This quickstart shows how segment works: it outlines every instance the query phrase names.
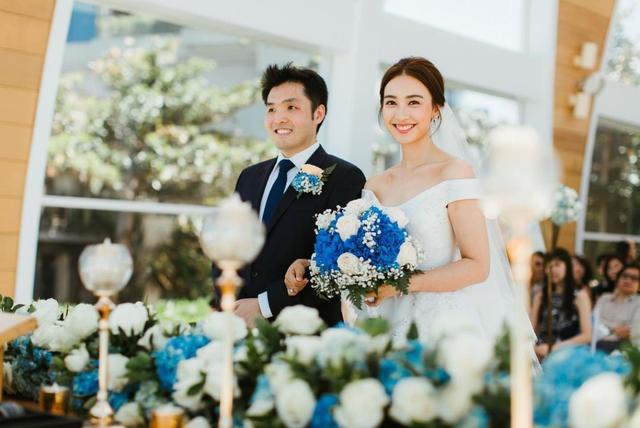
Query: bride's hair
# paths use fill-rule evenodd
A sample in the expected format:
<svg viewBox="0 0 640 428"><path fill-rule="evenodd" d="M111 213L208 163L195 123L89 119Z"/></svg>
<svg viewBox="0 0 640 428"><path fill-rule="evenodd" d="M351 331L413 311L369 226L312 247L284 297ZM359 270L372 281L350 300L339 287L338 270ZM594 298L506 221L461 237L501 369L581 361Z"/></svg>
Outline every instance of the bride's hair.
<svg viewBox="0 0 640 428"><path fill-rule="evenodd" d="M433 104L439 107L443 107L445 103L445 90L443 78L439 70L435 67L433 63L422 57L407 57L401 59L390 67L385 73L382 79L379 92L380 102L380 110L383 106L384 92L387 85L393 78L403 75L408 75L418 80L427 88L431 95Z"/></svg>

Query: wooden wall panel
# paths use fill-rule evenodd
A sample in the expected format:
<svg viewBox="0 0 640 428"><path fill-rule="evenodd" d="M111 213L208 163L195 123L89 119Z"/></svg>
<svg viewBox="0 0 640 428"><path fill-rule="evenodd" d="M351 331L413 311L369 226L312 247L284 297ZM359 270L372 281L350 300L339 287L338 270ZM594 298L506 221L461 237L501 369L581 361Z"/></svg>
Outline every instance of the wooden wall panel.
<svg viewBox="0 0 640 428"><path fill-rule="evenodd" d="M55 0L0 0L0 191L0 294L15 295L15 285L18 249L24 190L38 96L53 12L55 7Z"/></svg>
<svg viewBox="0 0 640 428"><path fill-rule="evenodd" d="M595 71L581 69L573 65L574 57L579 54L584 42L594 42L598 44L600 61L612 15L615 1L611 0L559 0L554 98L554 144L562 164L563 183L581 192L580 186L585 156L585 151L590 125L590 119L576 119L572 114L572 109L568 97L579 89L580 82ZM576 224L571 224L562 227L558 245L573 251L575 246ZM543 227L548 244L550 242L550 228Z"/></svg>

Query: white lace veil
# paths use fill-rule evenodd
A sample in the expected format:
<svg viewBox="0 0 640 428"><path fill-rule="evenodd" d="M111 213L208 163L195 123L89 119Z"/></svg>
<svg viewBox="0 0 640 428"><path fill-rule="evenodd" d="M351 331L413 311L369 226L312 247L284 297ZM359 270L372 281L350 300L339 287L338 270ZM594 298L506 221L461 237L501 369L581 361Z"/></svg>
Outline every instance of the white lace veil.
<svg viewBox="0 0 640 428"><path fill-rule="evenodd" d="M527 312L512 274L506 254L505 246L497 220L493 219L486 219L490 254L490 272L486 282L488 287L473 287L469 289L473 294L473 301L485 329L494 337L498 336L502 331L505 322L510 324L518 317L523 317L524 325L529 325L531 338L535 341L535 336ZM440 111L440 120L433 127L431 138L434 144L442 150L471 164L477 176L480 169L480 157L467 142L465 134L454 113L447 103Z"/></svg>

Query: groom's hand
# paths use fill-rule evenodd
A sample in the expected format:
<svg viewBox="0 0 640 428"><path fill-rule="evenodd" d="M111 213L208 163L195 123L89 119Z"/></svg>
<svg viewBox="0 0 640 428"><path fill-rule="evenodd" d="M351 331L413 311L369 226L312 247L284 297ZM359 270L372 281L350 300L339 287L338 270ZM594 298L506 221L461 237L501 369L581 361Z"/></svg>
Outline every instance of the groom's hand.
<svg viewBox="0 0 640 428"><path fill-rule="evenodd" d="M306 268L310 265L310 261L306 259L296 259L290 266L286 272L284 282L289 296L295 296L307 285L308 279L304 278Z"/></svg>
<svg viewBox="0 0 640 428"><path fill-rule="evenodd" d="M262 316L257 298L245 298L237 301L236 300L234 314L240 317L244 320L248 327L252 328L255 324L255 319Z"/></svg>

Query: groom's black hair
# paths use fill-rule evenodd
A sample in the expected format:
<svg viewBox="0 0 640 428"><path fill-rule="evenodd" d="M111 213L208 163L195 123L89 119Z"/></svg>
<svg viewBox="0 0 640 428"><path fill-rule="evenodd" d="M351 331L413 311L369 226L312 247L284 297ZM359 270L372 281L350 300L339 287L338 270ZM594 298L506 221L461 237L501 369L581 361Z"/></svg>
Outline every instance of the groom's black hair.
<svg viewBox="0 0 640 428"><path fill-rule="evenodd" d="M263 101L266 105L269 93L273 88L288 82L299 83L303 86L305 95L311 100L312 116L318 106L325 105L325 115L328 109L328 92L326 84L323 78L316 72L312 69L295 66L290 62L281 67L276 64L269 65L262 75L261 82L261 92ZM317 125L316 132L320 129L322 122Z"/></svg>

